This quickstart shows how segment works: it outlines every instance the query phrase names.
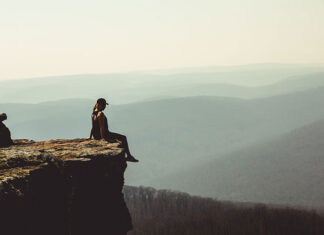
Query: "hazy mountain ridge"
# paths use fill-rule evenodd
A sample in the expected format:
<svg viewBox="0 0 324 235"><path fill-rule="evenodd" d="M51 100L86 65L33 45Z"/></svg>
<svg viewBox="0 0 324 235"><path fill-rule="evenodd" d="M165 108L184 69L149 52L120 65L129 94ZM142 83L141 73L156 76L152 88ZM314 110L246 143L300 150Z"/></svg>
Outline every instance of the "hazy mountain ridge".
<svg viewBox="0 0 324 235"><path fill-rule="evenodd" d="M157 99L154 97L182 97L202 95L223 96L242 98L254 98L278 95L299 90L304 90L322 85L324 85L324 67L305 67L303 68L291 66L279 66L271 68L264 65L254 65L247 68L240 66L212 72L203 72L204 70L189 73L169 74L124 73L108 74L92 74L61 76L9 81L0 81L1 92L0 97L0 102L37 103L52 100L79 98L97 99L99 97L108 97L112 104L132 103L132 102L151 99Z"/></svg>
<svg viewBox="0 0 324 235"><path fill-rule="evenodd" d="M196 194L201 195L217 197L222 199L237 200L242 200L269 203L280 203L296 205L303 205L317 207L324 206L323 194L324 168L324 119L294 130L282 136L273 139L273 140L261 143L255 146L251 146L218 159L210 161L175 174L166 179L160 181L160 187L182 190Z"/></svg>

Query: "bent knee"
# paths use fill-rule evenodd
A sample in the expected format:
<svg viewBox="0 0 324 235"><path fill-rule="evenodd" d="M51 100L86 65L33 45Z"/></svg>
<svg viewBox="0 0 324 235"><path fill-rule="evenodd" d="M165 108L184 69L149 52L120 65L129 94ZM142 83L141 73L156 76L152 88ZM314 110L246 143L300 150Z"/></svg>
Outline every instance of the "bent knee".
<svg viewBox="0 0 324 235"><path fill-rule="evenodd" d="M110 132L109 135L114 138L122 139L126 139L126 136L118 133Z"/></svg>

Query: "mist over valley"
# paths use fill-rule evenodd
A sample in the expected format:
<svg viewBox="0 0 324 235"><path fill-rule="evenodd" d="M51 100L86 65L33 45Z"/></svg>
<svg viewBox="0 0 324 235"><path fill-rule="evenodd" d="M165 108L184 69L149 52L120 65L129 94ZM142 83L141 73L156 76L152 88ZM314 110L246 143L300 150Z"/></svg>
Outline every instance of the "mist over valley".
<svg viewBox="0 0 324 235"><path fill-rule="evenodd" d="M8 115L7 125L11 129L13 139L26 139L41 140L63 138L87 138L90 132L91 122L90 116L97 97L105 97L110 104L105 111L108 118L109 130L127 135L132 153L141 160L137 166L129 165L126 175L127 183L136 186L141 185L185 191L197 195L220 198L225 200L248 201L316 206L321 206L324 202L320 199L321 191L317 190L322 181L322 144L321 139L322 121L324 116L324 71L317 67L277 66L251 66L231 70L185 73L181 70L177 73L164 72L148 73L143 72L109 75L80 75L64 77L31 79L0 82L0 110ZM312 131L305 131L309 124ZM249 86L241 86L249 80ZM300 182L296 188L296 181Z"/></svg>

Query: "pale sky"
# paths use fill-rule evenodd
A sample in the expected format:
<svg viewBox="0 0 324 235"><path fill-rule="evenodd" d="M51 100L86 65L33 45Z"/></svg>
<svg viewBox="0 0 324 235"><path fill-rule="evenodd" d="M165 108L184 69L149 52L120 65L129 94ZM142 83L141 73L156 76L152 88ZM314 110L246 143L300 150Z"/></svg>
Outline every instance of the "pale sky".
<svg viewBox="0 0 324 235"><path fill-rule="evenodd" d="M0 0L0 79L21 78L71 74L124 72L136 70L146 70L168 68L277 62L282 63L324 63L324 0L128 0L4 0Z"/></svg>

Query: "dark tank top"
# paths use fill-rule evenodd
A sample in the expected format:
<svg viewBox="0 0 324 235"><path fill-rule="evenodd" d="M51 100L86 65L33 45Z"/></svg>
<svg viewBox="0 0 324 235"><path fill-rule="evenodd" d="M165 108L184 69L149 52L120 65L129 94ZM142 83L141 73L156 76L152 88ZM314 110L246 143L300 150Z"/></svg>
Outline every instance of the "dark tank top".
<svg viewBox="0 0 324 235"><path fill-rule="evenodd" d="M100 111L94 111L92 114L92 121L93 135L94 139L98 140L101 139L100 129L99 122L97 116L99 112ZM108 129L108 124L107 119L103 112L102 112L104 119L104 133L105 137L108 137L109 130Z"/></svg>

